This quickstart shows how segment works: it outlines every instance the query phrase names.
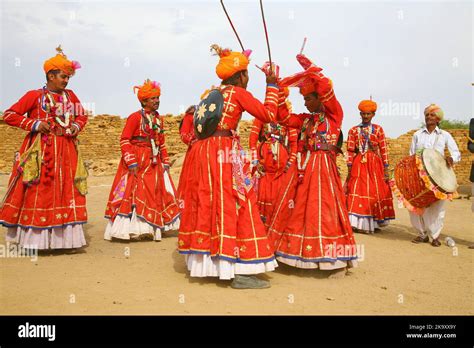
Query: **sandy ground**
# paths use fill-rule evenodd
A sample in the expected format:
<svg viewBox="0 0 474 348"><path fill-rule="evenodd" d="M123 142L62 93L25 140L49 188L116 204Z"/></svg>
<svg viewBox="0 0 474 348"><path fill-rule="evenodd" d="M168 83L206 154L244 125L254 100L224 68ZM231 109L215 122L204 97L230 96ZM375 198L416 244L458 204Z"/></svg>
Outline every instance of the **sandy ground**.
<svg viewBox="0 0 474 348"><path fill-rule="evenodd" d="M473 251L466 247L474 241L473 216L470 209L471 202L463 198L448 204L442 239L448 234L458 243L454 249L443 245L436 249L429 244L417 245L410 242L416 233L411 229L407 211L397 209L397 220L378 234L369 236L357 234L355 239L364 249L364 260L344 279L327 279L325 272L314 270L299 270L283 265L265 276L273 283L271 289L257 290L235 290L229 287L229 281L219 281L215 279L192 279L187 274L183 257L176 252L177 232L168 233L161 242L146 241L125 243L104 241L103 237L106 221L102 216L113 177L93 177L89 179L90 191L88 198L89 223L85 226L88 246L78 254L55 253L42 255L35 261L30 258L0 257L0 314L225 314L351 314L355 315L372 314L404 315L473 314ZM0 178L0 197L4 195L7 177L3 174ZM0 245L5 248L5 229L1 228Z"/></svg>

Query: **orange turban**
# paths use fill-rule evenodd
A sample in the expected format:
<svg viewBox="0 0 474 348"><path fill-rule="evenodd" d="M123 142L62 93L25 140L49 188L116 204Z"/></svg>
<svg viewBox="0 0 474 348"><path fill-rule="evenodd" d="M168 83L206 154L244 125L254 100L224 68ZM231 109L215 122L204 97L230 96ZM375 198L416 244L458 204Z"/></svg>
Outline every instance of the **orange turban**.
<svg viewBox="0 0 474 348"><path fill-rule="evenodd" d="M363 100L359 103L358 107L361 112L369 113L372 112L376 112L377 108L377 103L371 100Z"/></svg>
<svg viewBox="0 0 474 348"><path fill-rule="evenodd" d="M142 86L134 86L134 92L137 88L138 89L138 93L137 94L139 101L142 101L152 97L159 96L161 95L161 91L160 84L155 81L150 81L152 80L147 79Z"/></svg>
<svg viewBox="0 0 474 348"><path fill-rule="evenodd" d="M69 61L66 55L62 52L61 44L55 49L58 53L53 57L49 59L44 62L44 72L47 73L52 70L60 70L71 76L74 75L76 69L78 69L82 66L76 61Z"/></svg>
<svg viewBox="0 0 474 348"><path fill-rule="evenodd" d="M247 70L249 62L249 57L252 51L250 50L246 50L242 53L238 52L234 52L229 49L223 49L214 43L211 47L211 52L213 49L220 58L219 62L216 67L216 73L220 79L224 80L230 77L236 73L240 71Z"/></svg>

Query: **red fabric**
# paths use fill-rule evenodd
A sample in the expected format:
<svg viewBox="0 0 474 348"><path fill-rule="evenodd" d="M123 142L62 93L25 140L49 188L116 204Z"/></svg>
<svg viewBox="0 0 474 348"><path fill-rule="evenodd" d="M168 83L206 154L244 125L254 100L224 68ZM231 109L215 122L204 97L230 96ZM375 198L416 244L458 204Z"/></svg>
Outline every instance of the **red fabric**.
<svg viewBox="0 0 474 348"><path fill-rule="evenodd" d="M159 126L159 130L152 130L150 126L146 125L143 119L141 111L137 111L129 116L121 136L120 145L123 159L128 166L132 166L137 165L137 159L134 146L132 144L132 137L145 137L149 139L153 137L155 140L156 145L160 147L160 160L165 164L169 164L169 157L167 152L167 148L165 144L164 125L163 117L159 116L155 111L153 118L153 122Z"/></svg>
<svg viewBox="0 0 474 348"><path fill-rule="evenodd" d="M359 151L359 147L364 140L362 132L364 131L368 133L369 137L370 145L377 154L381 159L384 166L388 167L389 164L388 159L388 153L386 139L383 129L381 126L375 124L371 124L371 128L373 125L373 131L367 127L363 129L359 126L355 126L349 130L347 142L348 159L347 161L348 165L352 165L354 156L356 155L356 151Z"/></svg>
<svg viewBox="0 0 474 348"><path fill-rule="evenodd" d="M294 193L296 186L296 167L295 163L297 148L297 133L296 129L280 126L275 128L275 124L265 124L255 118L249 138L249 143L251 151L255 151L260 164L263 166L264 172L258 180L257 198L260 214L267 230L271 225L274 229L275 221L288 218L291 207L290 201L294 199ZM278 144L278 151L275 159L272 152L271 143ZM275 140L270 135L280 136L282 141ZM285 138L288 143L285 148ZM287 170L287 163L291 166ZM259 137L264 140L259 142Z"/></svg>
<svg viewBox="0 0 474 348"><path fill-rule="evenodd" d="M23 183L22 174L13 186L16 175L20 156L16 157L8 186L12 185L12 190L0 211L0 222L7 226L13 226L32 227L41 229L79 223L87 222L86 197L81 194L74 185L74 177L77 165L76 137L57 136L51 133L47 136L42 136L41 143L43 158L39 183L28 186ZM9 125L21 128L30 132L37 120L50 122L51 127L60 127L54 120L55 114L46 113L41 107L42 89L27 92L22 98L4 113L4 121ZM87 118L77 96L70 90L66 90L69 101L68 109L75 113L74 121L82 130L87 122ZM19 155L23 154L34 142L38 133L29 132L26 136L20 148ZM60 95L52 93L52 96L58 104Z"/></svg>
<svg viewBox="0 0 474 348"><path fill-rule="evenodd" d="M266 236L265 228L260 219L254 191L250 190L245 194L242 202L233 187L235 167L230 159L233 142L238 142L238 138L218 136L206 138L195 143L190 150L190 174L189 191L184 197L184 204L178 241L178 246L180 253L188 254L199 253L214 256L234 262L253 263L266 262L274 259L273 250ZM277 107L277 95L278 89L274 87L267 87L265 103L261 103L243 88L231 86L222 86L224 90L224 112L218 128L223 129L235 130L244 110L264 122L268 122L274 119ZM248 162L243 171L248 174Z"/></svg>
<svg viewBox="0 0 474 348"><path fill-rule="evenodd" d="M185 114L183 118L182 123L180 130L180 135L181 139L185 144L190 145L191 142L196 139L195 133L194 132L193 117L194 113L187 113L189 114Z"/></svg>
<svg viewBox="0 0 474 348"><path fill-rule="evenodd" d="M117 215L130 216L133 211L133 205L136 206L137 215L146 220L149 224L160 227L170 223L179 216L180 210L173 194L166 191L164 180L164 171L163 164L168 163L161 159L168 156L161 151L161 156L157 156L157 163L152 163L152 150L149 137L153 136L153 132L147 131L140 110L129 116L121 136L121 143L122 157L110 193L104 217L114 220ZM122 200L113 199L123 176L127 176L127 182ZM129 174L129 166L138 165L138 172L136 176ZM167 149L164 145L164 136L161 134L155 137L159 140L160 148ZM147 140L133 140L133 136L147 137ZM163 127L163 120L160 116L158 121Z"/></svg>
<svg viewBox="0 0 474 348"><path fill-rule="evenodd" d="M350 178L347 183L348 197L347 196L348 210L349 214L355 215L361 217L371 217L375 220L380 222L395 218L391 190L384 178L384 165L388 167L388 156L385 137L382 127L376 124L365 127L356 126L350 129L347 142L348 160L348 164L352 165ZM362 153L365 152L362 148L364 139L363 132L369 135L371 149L368 149L364 157Z"/></svg>
<svg viewBox="0 0 474 348"><path fill-rule="evenodd" d="M336 164L336 155L332 152L317 150L313 148L325 138L325 142L336 146L340 131L343 115L342 109L334 94L330 81L321 74L317 84L318 95L327 97L321 98L325 110L323 122L319 123L319 115L303 114L290 114L283 103L280 107L278 117L283 124L301 129L300 139L302 139L303 161L306 155L306 150L311 149L310 156L304 174L303 180L297 189L294 208L287 224L271 231L273 240L276 241L276 255L308 262L346 260L355 259L355 242L346 207L346 200ZM342 248L348 250L340 254L330 251ZM318 135L313 131L317 124Z"/></svg>
<svg viewBox="0 0 474 348"><path fill-rule="evenodd" d="M192 174L189 170L190 166L188 165L193 162L190 158L191 154L190 155L192 145L196 140L194 129L193 120L193 113L189 113L184 116L180 130L180 135L183 142L188 145L188 147L182 166L177 192L177 196L179 201L183 200L183 196L187 191L188 183L191 179Z"/></svg>

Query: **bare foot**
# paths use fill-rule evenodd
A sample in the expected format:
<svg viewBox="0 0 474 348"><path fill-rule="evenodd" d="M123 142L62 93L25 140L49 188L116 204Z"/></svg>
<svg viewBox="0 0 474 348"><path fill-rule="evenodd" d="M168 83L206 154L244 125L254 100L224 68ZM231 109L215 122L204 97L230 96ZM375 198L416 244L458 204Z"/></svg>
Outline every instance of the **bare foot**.
<svg viewBox="0 0 474 348"><path fill-rule="evenodd" d="M331 273L328 277L328 279L341 279L345 277L346 276L347 268L341 268L333 271L331 271Z"/></svg>

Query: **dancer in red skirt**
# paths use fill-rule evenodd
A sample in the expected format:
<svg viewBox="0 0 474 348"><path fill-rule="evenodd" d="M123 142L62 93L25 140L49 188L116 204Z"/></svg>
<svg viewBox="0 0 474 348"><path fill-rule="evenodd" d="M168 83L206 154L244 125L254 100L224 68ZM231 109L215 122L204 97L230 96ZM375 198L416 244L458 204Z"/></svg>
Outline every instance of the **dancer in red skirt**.
<svg viewBox="0 0 474 348"><path fill-rule="evenodd" d="M187 183L190 179L190 174L188 168L190 161L190 154L192 146L197 140L194 130L193 119L194 114L196 107L192 104L186 111L179 128L181 140L188 145L188 147L182 166L177 192L178 201L182 203L182 195L186 193L186 189Z"/></svg>
<svg viewBox="0 0 474 348"><path fill-rule="evenodd" d="M161 232L178 228L180 211L176 200L174 187L169 172L169 160L165 143L165 132L162 117L157 113L161 91L159 84L154 81L146 80L142 86L138 87L138 98L142 107L139 111L132 113L128 118L120 140L122 156L111 190L108 201L105 216L109 221L103 238L110 240L116 238L124 240L149 238L155 240L161 240Z"/></svg>
<svg viewBox="0 0 474 348"><path fill-rule="evenodd" d="M44 63L47 83L43 88L27 92L18 102L5 111L3 119L9 125L23 129L28 132L16 156L6 195L0 207L0 223L9 228L5 241L18 244L25 249L74 249L87 245L82 225L87 222L86 199L87 186L86 181L87 173L79 151L77 136L83 129L87 122L87 116L77 97L73 91L65 88L70 78L81 65L77 62L68 60L60 46L56 49L58 54Z"/></svg>
<svg viewBox="0 0 474 348"><path fill-rule="evenodd" d="M349 216L354 232L373 233L380 227L388 225L389 221L395 218L391 190L388 184L389 177L388 172L389 167L387 146L384 132L381 126L371 123L378 105L372 100L364 100L360 102L359 107L362 123L350 129L348 134L347 145L348 156L347 161L348 168L347 187L347 199Z"/></svg>
<svg viewBox="0 0 474 348"><path fill-rule="evenodd" d="M278 113L279 122L285 125L298 128L301 132L300 139L304 144L304 154L297 159L298 169L304 172L301 184L297 188L294 208L286 228L273 232L279 235L274 239L279 239L276 252L277 260L297 268L319 268L323 270L341 269L335 274L344 275L346 267L351 266L356 258L355 242L346 207L346 201L336 163L336 157L340 150L336 145L341 131L340 129L343 117L343 111L335 96L331 81L321 73L321 69L301 54L296 57L305 70L280 82L280 86L298 86L304 98L306 107L310 113L302 114L291 114L283 103Z"/></svg>
<svg viewBox="0 0 474 348"><path fill-rule="evenodd" d="M179 234L179 252L186 255L186 265L192 277L218 277L222 279L234 279L231 286L235 288L264 288L270 286L269 282L258 278L253 275L274 270L277 265L274 255L274 251L266 236L265 228L260 218L255 193L251 185L251 175L248 160L244 160L241 155L243 151L236 132L238 124L244 111L266 123L274 121L277 108L278 88L275 84L277 79L273 73L266 77L267 85L265 103L261 103L246 90L249 79L247 69L250 51L235 52L213 45L212 47L220 57L216 72L222 83L217 89L223 98L222 112L215 132L208 137L197 141L191 148L189 168L190 178L189 191L184 197L184 207ZM204 94L195 116L195 122L205 118L209 111L213 112L220 106L213 103L205 104L209 96L218 92L214 89ZM199 125L195 127L197 132L207 132Z"/></svg>
<svg viewBox="0 0 474 348"><path fill-rule="evenodd" d="M257 193L259 210L266 229L277 227L281 222L286 222L293 207L293 201L298 177L296 169L297 145L297 131L296 129L283 126L277 123L265 123L255 118L249 138L249 146L251 151L257 158L253 164L258 166L258 171L255 173L257 185L256 189Z"/></svg>

